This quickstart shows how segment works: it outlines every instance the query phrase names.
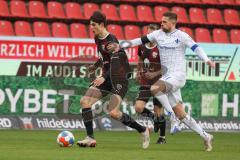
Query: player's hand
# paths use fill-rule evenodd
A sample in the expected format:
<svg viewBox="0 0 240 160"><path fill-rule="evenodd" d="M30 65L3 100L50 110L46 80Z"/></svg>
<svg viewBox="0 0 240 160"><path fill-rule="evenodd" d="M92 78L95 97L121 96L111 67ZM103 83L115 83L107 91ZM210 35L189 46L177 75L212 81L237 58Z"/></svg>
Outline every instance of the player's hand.
<svg viewBox="0 0 240 160"><path fill-rule="evenodd" d="M87 72L90 74L92 74L97 68L93 65L91 65L87 67Z"/></svg>
<svg viewBox="0 0 240 160"><path fill-rule="evenodd" d="M156 77L158 75L154 72L146 72L144 75L146 79L150 80Z"/></svg>
<svg viewBox="0 0 240 160"><path fill-rule="evenodd" d="M105 78L103 77L99 77L95 79L92 84L93 84L94 87L100 86L105 80Z"/></svg>
<svg viewBox="0 0 240 160"><path fill-rule="evenodd" d="M120 45L118 43L112 42L113 43L108 43L106 47L109 52L115 53L119 51L120 49Z"/></svg>
<svg viewBox="0 0 240 160"><path fill-rule="evenodd" d="M207 63L210 67L215 68L215 63L213 61L209 60L208 62L207 60Z"/></svg>

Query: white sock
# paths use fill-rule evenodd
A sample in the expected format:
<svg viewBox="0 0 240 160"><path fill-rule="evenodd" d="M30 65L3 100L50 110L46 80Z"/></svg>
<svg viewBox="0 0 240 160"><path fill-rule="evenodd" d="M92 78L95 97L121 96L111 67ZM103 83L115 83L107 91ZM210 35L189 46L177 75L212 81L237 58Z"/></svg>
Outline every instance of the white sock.
<svg viewBox="0 0 240 160"><path fill-rule="evenodd" d="M167 94L164 94L161 92L159 93L154 97L157 98L160 103L161 103L168 113L170 117L175 118L176 117L174 112L170 104L166 95Z"/></svg>
<svg viewBox="0 0 240 160"><path fill-rule="evenodd" d="M208 133L203 130L202 127L199 126L193 118L188 115L185 115L187 116L183 119L181 121L185 124L191 129L200 135L203 139L207 140L209 137Z"/></svg>

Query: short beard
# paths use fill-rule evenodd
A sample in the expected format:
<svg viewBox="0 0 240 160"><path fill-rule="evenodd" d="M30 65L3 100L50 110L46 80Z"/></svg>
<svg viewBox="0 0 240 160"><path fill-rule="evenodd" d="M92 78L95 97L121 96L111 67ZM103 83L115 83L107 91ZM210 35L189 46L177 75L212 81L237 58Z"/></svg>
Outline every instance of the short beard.
<svg viewBox="0 0 240 160"><path fill-rule="evenodd" d="M171 31L163 28L162 27L163 32L168 33Z"/></svg>

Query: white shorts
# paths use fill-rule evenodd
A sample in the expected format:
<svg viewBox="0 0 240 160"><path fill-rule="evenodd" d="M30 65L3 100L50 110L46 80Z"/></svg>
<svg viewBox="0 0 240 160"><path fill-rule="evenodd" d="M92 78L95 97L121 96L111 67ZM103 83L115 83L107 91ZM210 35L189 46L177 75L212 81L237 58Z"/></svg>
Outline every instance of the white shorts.
<svg viewBox="0 0 240 160"><path fill-rule="evenodd" d="M170 104L172 107L176 106L177 103L182 103L181 88L185 85L186 81L186 77L185 73L180 72L176 72L172 74L170 74L172 73L163 75L161 79L160 80L164 81L166 84L168 93L167 94L168 99Z"/></svg>
<svg viewBox="0 0 240 160"><path fill-rule="evenodd" d="M186 74L181 72L177 72L173 73L169 73L168 75L168 73L164 75L159 79L163 81L166 83L167 91L170 92L175 92L180 89L185 85L186 81Z"/></svg>

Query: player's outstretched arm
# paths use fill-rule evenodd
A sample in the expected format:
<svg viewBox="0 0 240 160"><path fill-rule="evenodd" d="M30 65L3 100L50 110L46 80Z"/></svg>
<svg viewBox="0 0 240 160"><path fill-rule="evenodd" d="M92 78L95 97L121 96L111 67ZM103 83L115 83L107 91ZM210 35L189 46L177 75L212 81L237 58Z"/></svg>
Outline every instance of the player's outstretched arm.
<svg viewBox="0 0 240 160"><path fill-rule="evenodd" d="M194 51L200 58L210 66L213 68L215 68L215 63L211 60L209 59L207 55L201 47L197 46L197 47Z"/></svg>
<svg viewBox="0 0 240 160"><path fill-rule="evenodd" d="M207 64L213 68L215 68L215 63L213 61L209 60L208 62L207 60Z"/></svg>
<svg viewBox="0 0 240 160"><path fill-rule="evenodd" d="M214 68L215 68L215 63L209 59L207 55L203 49L187 34L186 33L182 33L182 37L186 46L190 48L191 48L191 50L197 54L200 58L210 66Z"/></svg>
<svg viewBox="0 0 240 160"><path fill-rule="evenodd" d="M111 43L110 42L107 46L107 50L114 53L118 52L120 49L124 49L140 45L142 44L141 38L135 38L137 39L123 41L120 43L119 44L115 42Z"/></svg>
<svg viewBox="0 0 240 160"><path fill-rule="evenodd" d="M120 49L124 49L137 46L151 42L155 41L155 36L154 32L153 32L149 34L140 38L138 38L131 40L122 41L120 44L116 43L109 43L107 46L107 50L109 50L111 52L115 53L119 51Z"/></svg>

